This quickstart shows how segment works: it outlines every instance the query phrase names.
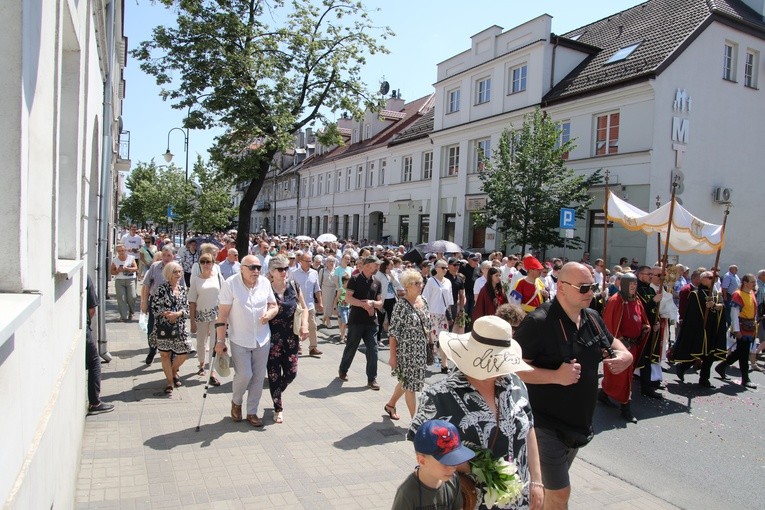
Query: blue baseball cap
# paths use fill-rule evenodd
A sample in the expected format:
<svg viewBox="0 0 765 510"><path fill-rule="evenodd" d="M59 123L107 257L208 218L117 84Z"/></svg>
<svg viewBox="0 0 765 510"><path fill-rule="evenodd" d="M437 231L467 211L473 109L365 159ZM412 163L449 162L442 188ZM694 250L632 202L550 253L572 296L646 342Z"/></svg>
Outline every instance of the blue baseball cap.
<svg viewBox="0 0 765 510"><path fill-rule="evenodd" d="M442 420L428 420L419 427L414 438L415 452L432 456L441 463L448 466L455 466L470 460L476 453L462 444L458 430L452 423Z"/></svg>

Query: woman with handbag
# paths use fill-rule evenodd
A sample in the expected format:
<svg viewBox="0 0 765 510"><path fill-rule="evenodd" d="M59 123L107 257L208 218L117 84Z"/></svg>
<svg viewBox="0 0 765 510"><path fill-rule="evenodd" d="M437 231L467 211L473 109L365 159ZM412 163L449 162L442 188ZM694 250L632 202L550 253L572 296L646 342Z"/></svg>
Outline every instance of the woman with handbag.
<svg viewBox="0 0 765 510"><path fill-rule="evenodd" d="M181 366L187 358L188 353L193 349L185 329L185 322L189 315L186 286L179 284L184 274L182 266L176 262L168 262L163 269L163 276L167 282L160 285L151 301L152 311L154 318L153 329L149 336L149 345L160 351L163 371L167 381L167 385L164 390L167 395L172 394L174 388L182 386L178 373ZM171 359L173 353L175 358Z"/></svg>
<svg viewBox="0 0 765 510"><path fill-rule="evenodd" d="M298 329L300 338L304 339L308 337L308 314L306 308L306 304L298 286L286 280L289 263L288 259L280 254L269 260L268 266L272 289L278 305L278 312L269 322L271 334L271 341L267 367L269 390L274 404L274 414L273 418L275 423L283 423L283 409L282 394L297 375L299 338L294 329ZM297 312L302 309L302 313Z"/></svg>
<svg viewBox="0 0 765 510"><path fill-rule="evenodd" d="M214 321L218 313L218 297L222 284L223 279L221 275L213 273L214 260L211 254L205 253L199 257L199 264L201 268L201 274L191 276L191 282L188 295L190 313L191 333L197 335L197 354L199 365L197 375L205 376L206 350L207 339L211 350L214 346L215 340ZM210 379L210 384L219 387L220 383L213 374Z"/></svg>
<svg viewBox="0 0 765 510"><path fill-rule="evenodd" d="M397 378L398 382L389 401L385 405L384 409L391 419L398 420L399 416L396 411L396 404L403 394L410 416L414 416L416 409L415 393L422 390L424 383L428 349L433 353L433 346L428 344L429 334L431 326L428 304L421 294L423 282L421 272L414 270L404 270L399 279L405 293L404 297L396 302L393 309L389 330L390 350L389 362L393 373Z"/></svg>
<svg viewBox="0 0 765 510"><path fill-rule="evenodd" d="M448 269L448 264L446 260L440 259L435 263L434 267L436 272L434 276L428 279L424 287L422 294L428 304L430 310L431 328L431 333L435 341L440 333L449 330L449 323L451 319L449 309L453 302L451 283L445 276ZM448 365L447 358L444 352L439 349L439 355L441 363L441 373L448 373Z"/></svg>

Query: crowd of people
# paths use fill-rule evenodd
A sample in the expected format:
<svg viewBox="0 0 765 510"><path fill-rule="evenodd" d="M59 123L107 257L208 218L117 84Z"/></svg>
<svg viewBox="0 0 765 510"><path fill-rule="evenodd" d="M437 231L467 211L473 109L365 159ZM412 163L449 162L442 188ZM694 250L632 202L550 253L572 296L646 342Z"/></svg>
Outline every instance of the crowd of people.
<svg viewBox="0 0 765 510"><path fill-rule="evenodd" d="M571 489L568 471L577 454L594 436L592 424L596 403L617 409L627 422L638 423L631 406L633 373L638 374L641 397L663 399L665 364L674 365L676 377L683 383L689 370L698 368L698 386L709 390L712 364L720 380L729 380L725 369L738 360L743 388L754 388L749 371L760 371L757 357L765 345L761 328L765 303L765 270L739 277L736 265L718 280L716 271L683 266L643 265L625 258L612 268L586 254L578 263L553 258L543 262L530 254L431 253L349 241L320 243L315 241L253 235L247 254L237 252L232 233L204 239L191 238L179 252L169 239L160 239L131 227L117 246L112 266L121 320L133 320L135 286L140 283L140 311L148 316L146 365L160 352L167 395L183 383L179 373L186 358L197 353L199 377L206 374L207 353L230 354L234 372L231 418L261 428L264 422L260 404L264 379L268 380L275 424L284 423L285 391L297 375L302 342L308 339L307 356L320 358L317 329L337 325L340 334L329 337L343 350L336 377L344 384L361 342L365 343L366 387L378 391L378 351L387 346L395 390L381 405L390 420L401 420L397 407L402 396L410 417L409 438L414 441L419 467L393 507L407 509L415 487L434 501L452 503L451 494L461 486L471 508L559 508L566 508ZM470 489L470 457L461 446L513 463L522 487L513 501L485 498L489 491ZM434 430L452 438L450 448L432 446ZM446 375L430 386L424 383L430 371ZM210 373L213 386L220 382Z"/></svg>

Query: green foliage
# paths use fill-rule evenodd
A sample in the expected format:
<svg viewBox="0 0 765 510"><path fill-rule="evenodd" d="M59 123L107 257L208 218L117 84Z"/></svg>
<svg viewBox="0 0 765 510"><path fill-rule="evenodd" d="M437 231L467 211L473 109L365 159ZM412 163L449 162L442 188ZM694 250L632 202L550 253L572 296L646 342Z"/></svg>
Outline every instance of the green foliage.
<svg viewBox="0 0 765 510"><path fill-rule="evenodd" d="M153 160L149 163L139 162L136 167L126 179L126 186L130 194L121 201L119 214L120 220L125 223L132 222L145 226L149 221L157 225L167 223L167 207L171 207L176 215L175 222L181 223L189 219L192 208L191 199L195 193L194 186L186 182L184 170L174 165L158 167Z"/></svg>
<svg viewBox="0 0 765 510"><path fill-rule="evenodd" d="M526 116L520 130L506 129L501 135L498 148L493 153L481 175L483 191L490 197L484 215L489 222L498 222L497 228L510 244L521 247L521 252L525 252L527 246L542 249L553 246L563 246L563 240L559 234L559 210L564 207L575 208L577 218L582 218L593 199L587 192L590 187L601 181L600 169L589 176L577 175L565 166L564 154L575 147L573 140L558 146L561 131L559 126L538 108ZM576 247L581 246L582 240L576 237L568 242L569 246Z"/></svg>
<svg viewBox="0 0 765 510"><path fill-rule="evenodd" d="M362 2L350 0L273 0L269 2L254 0L160 0L168 7L178 11L177 28L156 26L150 40L142 42L131 53L139 62L142 70L155 77L162 97L172 102L174 108L183 109L196 105L184 125L194 128L224 126L227 131L216 139L211 155L223 174L239 182L249 182L239 209L239 233L237 244L242 251L249 230L250 212L275 153L291 146L294 133L315 120L328 125L324 112L343 110L359 117L366 108L379 108L383 99L371 93L360 80L360 71L367 55L388 51L377 41L393 35L389 28L374 26Z"/></svg>
<svg viewBox="0 0 765 510"><path fill-rule="evenodd" d="M226 229L230 223L237 210L231 206L229 191L233 183L230 179L225 178L219 170L212 163L205 164L199 156L193 168L194 181L198 184L193 209L190 216L191 226L198 233L212 233Z"/></svg>

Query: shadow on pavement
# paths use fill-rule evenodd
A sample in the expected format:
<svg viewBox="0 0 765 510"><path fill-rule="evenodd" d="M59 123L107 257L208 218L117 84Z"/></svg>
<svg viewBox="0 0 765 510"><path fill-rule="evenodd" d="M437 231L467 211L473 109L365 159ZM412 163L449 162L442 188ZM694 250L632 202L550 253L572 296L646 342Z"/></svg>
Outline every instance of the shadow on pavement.
<svg viewBox="0 0 765 510"><path fill-rule="evenodd" d="M382 422L374 422L357 431L352 434L334 442L333 446L339 449L346 450L354 450L363 447L375 446L388 443L399 442L405 439L406 428L392 425L389 419Z"/></svg>
<svg viewBox="0 0 765 510"><path fill-rule="evenodd" d="M335 378L325 387L300 392L300 395L310 398L322 399L324 398L336 396L345 393L351 393L365 391L369 391L366 385L349 387L344 385L353 383L345 383L336 378Z"/></svg>
<svg viewBox="0 0 765 510"><path fill-rule="evenodd" d="M182 445L198 445L204 448L211 446L214 440L222 438L225 434L236 433L243 433L260 432L264 431L268 427L254 428L245 421L235 423L228 417L222 417L219 422L203 424L197 432L195 426L166 434L158 435L147 440L142 444L154 450L169 450Z"/></svg>

